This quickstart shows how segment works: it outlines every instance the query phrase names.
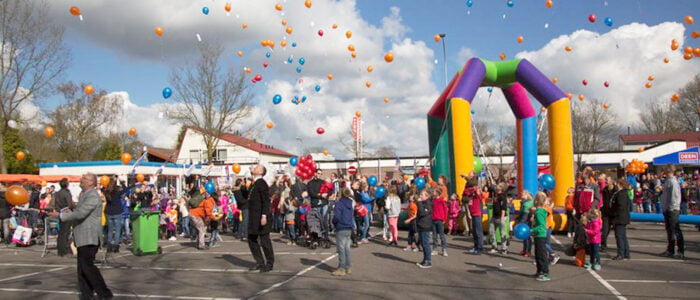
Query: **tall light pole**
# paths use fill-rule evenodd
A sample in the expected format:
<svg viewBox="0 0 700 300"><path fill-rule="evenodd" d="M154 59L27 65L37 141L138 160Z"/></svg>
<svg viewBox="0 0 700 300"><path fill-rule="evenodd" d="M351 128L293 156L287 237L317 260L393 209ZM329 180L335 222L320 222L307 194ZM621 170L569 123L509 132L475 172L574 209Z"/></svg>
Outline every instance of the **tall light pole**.
<svg viewBox="0 0 700 300"><path fill-rule="evenodd" d="M445 40L446 34L444 33L440 33L439 36L440 37L442 41L443 51L443 60L444 72L444 76L445 86L447 86L447 75L446 56L446 47Z"/></svg>

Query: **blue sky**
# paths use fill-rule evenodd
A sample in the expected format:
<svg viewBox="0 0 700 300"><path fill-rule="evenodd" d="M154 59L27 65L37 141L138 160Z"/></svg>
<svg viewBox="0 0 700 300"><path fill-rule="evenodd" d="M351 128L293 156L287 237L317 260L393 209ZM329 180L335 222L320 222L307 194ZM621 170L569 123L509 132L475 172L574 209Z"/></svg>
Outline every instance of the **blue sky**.
<svg viewBox="0 0 700 300"><path fill-rule="evenodd" d="M295 32L290 41L303 34L306 39L313 39L319 26L300 25L308 15L308 21L333 20L335 13L350 21L355 9L359 15L358 22L367 22L369 27L356 27L353 43L366 32L370 42L383 41L376 55L408 40L418 53L424 50L434 53L416 54L416 60L429 61L433 66L410 72L428 73L429 82L412 83L425 85L426 93L421 96L421 105L430 106L430 98L437 96L443 85L442 59L442 44L432 41L435 33L446 32L448 78L465 62L460 61L460 50L468 49L480 57L496 60L502 51L511 59L519 52L538 52L555 38L571 35L578 30L586 30L602 34L634 22L652 27L665 22L683 23L684 16L700 12L700 0L655 1L649 0L585 0L553 0L554 6L547 10L544 0L515 0L512 9L502 0L474 0L471 8L463 1L417 1L377 0L340 1L348 11L324 11L323 0L316 0L311 10L295 10L304 16L295 26ZM66 43L73 53L73 62L64 79L90 83L111 92L124 91L131 102L139 106L147 106L165 102L160 91L167 86L170 67L195 56L195 52L175 48L191 49L197 41L189 34L183 43L182 35L178 36L180 44L174 43L172 37L177 34L176 30L211 30L205 26L238 26L233 16L223 17L223 0L171 1L128 1L118 4L113 2L82 0L50 1L55 21L67 25ZM259 40L268 36L250 36L236 28L215 37L227 46L226 62L234 66L254 65L262 61ZM292 88L295 80L293 72L275 73L280 69L268 68L265 72L265 85L256 85L261 118L275 119L268 97L277 89ZM236 11L239 5L256 5L275 13L273 7L275 3L283 3L290 19L293 12L286 7L303 6L302 0L265 0L255 1L231 0ZM391 7L399 7L399 22L407 31L383 36L372 31L386 29L383 20L392 18ZM358 108L371 109L366 103L373 100L366 95L332 94L339 89L329 86L327 97L337 96L345 102L355 100ZM177 28L177 24L169 24L161 41L153 35L153 27L174 20L186 20L203 29ZM387 110L377 112L376 125L379 130L390 125L386 121L392 117L409 119L409 115L393 114ZM321 55L308 54L309 68L330 63L324 60L328 53ZM70 5L80 5L86 20L81 22L67 12ZM397 74L375 72L371 79L376 84ZM322 77L333 69L307 73L309 82ZM686 38L693 31L700 31L699 22L692 25L684 24ZM257 24L254 17L241 12L241 20L246 19L253 27ZM333 122L334 113L328 112L328 116L318 119L316 123ZM59 103L60 99L55 97L45 102L45 110ZM207 5L213 12L208 16L202 16L201 7ZM686 45L700 47L700 41L688 38ZM247 55L239 59L234 54L237 49L244 49ZM615 24L611 27L606 26L603 20L610 16ZM284 60L278 47L272 59ZM588 14L595 14L598 20L594 24L588 21ZM285 135L280 133L266 136L270 141ZM398 65L413 62L396 60L391 67ZM402 99L403 95L393 92L392 99ZM521 35L525 38L521 45L515 41ZM344 70L337 70L336 77L342 78ZM360 75L347 73L352 76L364 82ZM299 44L299 52L307 45ZM135 5L132 10L122 6ZM279 34L272 37L279 42ZM327 36L333 33L326 28ZM416 137L415 142L425 138Z"/></svg>

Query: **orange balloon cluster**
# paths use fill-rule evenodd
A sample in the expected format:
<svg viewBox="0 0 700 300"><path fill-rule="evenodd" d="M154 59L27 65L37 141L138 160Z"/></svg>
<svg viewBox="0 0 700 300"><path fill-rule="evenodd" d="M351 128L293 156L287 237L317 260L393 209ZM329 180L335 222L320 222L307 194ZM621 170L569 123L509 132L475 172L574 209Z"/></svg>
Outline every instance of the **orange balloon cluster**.
<svg viewBox="0 0 700 300"><path fill-rule="evenodd" d="M266 39L261 41L261 46L266 47L274 48L275 44L275 42L270 39Z"/></svg>
<svg viewBox="0 0 700 300"><path fill-rule="evenodd" d="M626 169L627 173L634 174L641 174L645 172L647 170L648 166L649 165L644 162L636 159L634 159L627 165Z"/></svg>

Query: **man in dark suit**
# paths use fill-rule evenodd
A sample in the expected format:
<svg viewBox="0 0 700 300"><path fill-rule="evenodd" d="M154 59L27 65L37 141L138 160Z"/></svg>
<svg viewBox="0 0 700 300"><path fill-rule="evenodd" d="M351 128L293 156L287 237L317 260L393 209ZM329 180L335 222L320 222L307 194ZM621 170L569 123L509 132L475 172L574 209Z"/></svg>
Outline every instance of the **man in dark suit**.
<svg viewBox="0 0 700 300"><path fill-rule="evenodd" d="M252 254L256 262L256 266L250 269L253 271L268 272L273 269L274 259L274 254L270 238L271 224L272 219L270 194L268 185L263 178L266 174L266 168L261 164L257 164L251 168L251 173L255 179L248 196L248 243Z"/></svg>
<svg viewBox="0 0 700 300"><path fill-rule="evenodd" d="M62 178L59 183L61 190L55 194L54 206L57 211L67 208L71 209L75 207L74 206L71 193L69 189L68 190L69 183L67 178ZM59 256L64 256L71 253L69 238L70 233L72 229L72 223L68 221L60 220L60 229L59 234L57 240L57 251Z"/></svg>

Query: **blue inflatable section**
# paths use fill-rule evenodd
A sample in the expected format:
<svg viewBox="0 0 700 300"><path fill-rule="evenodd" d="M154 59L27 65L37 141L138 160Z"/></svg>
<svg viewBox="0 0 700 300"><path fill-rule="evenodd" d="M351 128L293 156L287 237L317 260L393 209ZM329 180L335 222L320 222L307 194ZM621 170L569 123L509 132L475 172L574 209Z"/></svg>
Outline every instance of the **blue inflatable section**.
<svg viewBox="0 0 700 300"><path fill-rule="evenodd" d="M631 221L640 222L653 222L662 223L664 222L664 218L662 214L638 213L630 213ZM682 224L691 224L700 225L700 215L679 215L679 222Z"/></svg>

